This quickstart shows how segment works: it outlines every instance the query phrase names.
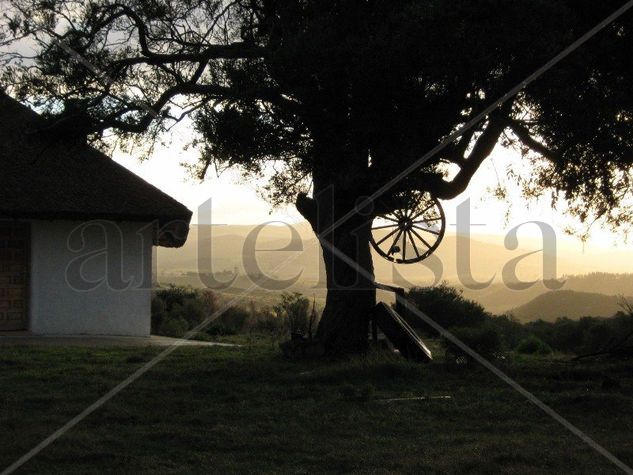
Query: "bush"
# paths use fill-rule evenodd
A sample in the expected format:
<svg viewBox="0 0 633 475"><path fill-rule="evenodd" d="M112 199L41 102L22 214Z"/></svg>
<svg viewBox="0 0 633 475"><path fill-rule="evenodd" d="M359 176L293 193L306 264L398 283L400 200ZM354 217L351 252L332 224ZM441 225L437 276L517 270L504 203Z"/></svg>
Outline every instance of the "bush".
<svg viewBox="0 0 633 475"><path fill-rule="evenodd" d="M171 286L166 288L155 291L151 305L151 332L155 334L173 337L181 337L188 331L194 328L215 311L217 300L214 293L208 290L201 291L182 287Z"/></svg>
<svg viewBox="0 0 633 475"><path fill-rule="evenodd" d="M236 334L245 330L251 316L251 312L239 306L231 306L222 313L215 322L222 325L232 333L228 334Z"/></svg>
<svg viewBox="0 0 633 475"><path fill-rule="evenodd" d="M248 308L237 305L229 307L213 322L207 326L201 338L207 338L211 336L227 336L254 331L270 334L275 341L282 338L292 331L307 335L310 325L309 300L298 293L282 293L280 302L272 308L266 307L257 309L252 301ZM152 319L152 333L172 337L181 337L188 331L196 327L213 313L217 308L217 297L211 290L198 290L190 288L172 286L155 290L151 305Z"/></svg>
<svg viewBox="0 0 633 475"><path fill-rule="evenodd" d="M290 333L293 334L307 335L310 327L310 320L309 313L310 301L300 293L296 292L290 293L284 292L281 296L281 301L273 307L276 314L287 322Z"/></svg>
<svg viewBox="0 0 633 475"><path fill-rule="evenodd" d="M208 335L215 336L228 336L238 334L235 328L227 325L221 322L214 321L207 327L206 332Z"/></svg>
<svg viewBox="0 0 633 475"><path fill-rule="evenodd" d="M480 344L482 348L481 354L490 353L489 349L514 349L518 352L544 354L556 351L579 354L599 352L619 343L628 335L633 339L633 306L622 305L624 310L611 318L585 317L575 320L560 318L553 322L538 320L522 324L509 315L495 316L489 313L478 303L464 298L461 291L444 283L438 286L412 288L407 297L421 310L443 327L463 333L465 343L473 339L472 348ZM431 335L436 333L414 316L404 314L405 319L415 328ZM447 345L448 351L459 357L463 356L454 345ZM498 344L499 348L493 348Z"/></svg>
<svg viewBox="0 0 633 475"><path fill-rule="evenodd" d="M486 359L496 358L499 354L501 349L501 340L500 336L496 330L489 326L483 326L481 327L453 327L450 331L453 335L470 348ZM459 347L444 337L443 343L446 348L446 353L447 359L455 361L462 360L469 362L473 359Z"/></svg>
<svg viewBox="0 0 633 475"><path fill-rule="evenodd" d="M572 320L568 318L560 318L553 322L538 321L525 324L526 330L540 339L554 349L558 351L579 354L601 351L621 341L627 335L633 333L633 320L625 314L618 314L611 318L585 317L578 320Z"/></svg>
<svg viewBox="0 0 633 475"><path fill-rule="evenodd" d="M529 336L529 333L521 323L510 315L492 316L486 324L495 329L500 334L502 347L509 350L514 348L524 339Z"/></svg>
<svg viewBox="0 0 633 475"><path fill-rule="evenodd" d="M268 308L266 308L259 311L253 329L259 332L275 335L284 335L288 330L286 323L287 323L283 318L278 316L275 312Z"/></svg>
<svg viewBox="0 0 633 475"><path fill-rule="evenodd" d="M213 291L209 290L198 290L197 293L197 299L206 315L210 315L217 310L217 296Z"/></svg>
<svg viewBox="0 0 633 475"><path fill-rule="evenodd" d="M430 317L444 328L457 327L476 327L490 319L491 315L479 304L463 297L461 290L450 286L445 281L441 284L433 287L415 287L410 290L407 296L415 305L419 309ZM417 318L406 314L405 317L414 328L420 328L428 332L435 333Z"/></svg>
<svg viewBox="0 0 633 475"><path fill-rule="evenodd" d="M184 306L186 300L195 299L199 296L194 289L187 287L178 287L172 285L164 289L160 289L155 292L156 297L164 302L165 308L170 313L174 305Z"/></svg>
<svg viewBox="0 0 633 475"><path fill-rule="evenodd" d="M546 343L537 337L532 335L527 338L523 339L516 347L515 351L522 354L539 355L546 355L552 353L552 348Z"/></svg>
<svg viewBox="0 0 633 475"><path fill-rule="evenodd" d="M161 325L160 330L160 334L165 336L177 338L181 338L189 330L188 326L187 321L181 318L169 318Z"/></svg>
<svg viewBox="0 0 633 475"><path fill-rule="evenodd" d="M196 299L197 300L187 300L183 308L183 317L187 322L189 326L189 329L193 328L203 322L206 317L210 315L210 313L206 313L202 302Z"/></svg>

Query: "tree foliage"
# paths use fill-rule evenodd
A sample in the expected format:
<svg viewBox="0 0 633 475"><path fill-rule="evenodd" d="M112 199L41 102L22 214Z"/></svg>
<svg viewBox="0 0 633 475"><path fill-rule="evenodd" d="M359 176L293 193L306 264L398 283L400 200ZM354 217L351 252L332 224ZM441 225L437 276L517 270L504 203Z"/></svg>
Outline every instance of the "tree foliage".
<svg viewBox="0 0 633 475"><path fill-rule="evenodd" d="M194 126L200 157L198 172L202 177L210 167L239 167L250 175L273 169L267 195L276 203L292 200L312 182L316 190L332 184L348 191L350 202L377 189L625 2L621 0L557 0L345 0L341 1L257 0L230 1L212 0L89 0L9 0L2 32L5 45L3 84L18 97L29 100L59 117L58 126L82 131L96 140L107 132L131 141L139 134L156 137L183 120ZM625 15L389 191L418 188L448 199L460 193L498 142L520 147L530 165L528 175L515 172L527 196L552 191L552 200L564 199L581 219L601 216L617 225L629 217L618 210L629 192L633 139L633 121L631 13ZM36 53L28 58L26 45Z"/></svg>

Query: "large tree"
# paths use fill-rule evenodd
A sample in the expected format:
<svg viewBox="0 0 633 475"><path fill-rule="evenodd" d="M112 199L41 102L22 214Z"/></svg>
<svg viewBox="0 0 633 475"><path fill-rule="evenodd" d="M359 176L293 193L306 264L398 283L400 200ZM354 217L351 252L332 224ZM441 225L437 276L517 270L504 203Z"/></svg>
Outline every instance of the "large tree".
<svg viewBox="0 0 633 475"><path fill-rule="evenodd" d="M273 170L267 192L273 205L296 200L297 207L323 242L332 244L365 270L361 273L338 258L327 244L323 247L328 289L327 302L317 336L330 351L357 351L366 345L368 312L375 303L369 238L371 218L395 206L396 198L410 189L428 192L441 199L453 198L465 190L474 173L499 142L520 147L532 173L518 177L529 196L551 192L553 200L565 200L570 211L585 220L600 217L616 225L629 219L621 206L628 194L633 157L632 14L624 15L535 82L510 99L405 178L396 181L370 205L349 214L361 200L387 184L403 170L624 3L620 0L220 0L7 0L3 30L5 44L4 87L57 115L51 130L61 137L66 130L99 141L105 136L152 142L181 120L193 127L200 156L199 174L203 177L209 167L235 166L252 175ZM332 231L328 229L343 216L350 217Z"/></svg>

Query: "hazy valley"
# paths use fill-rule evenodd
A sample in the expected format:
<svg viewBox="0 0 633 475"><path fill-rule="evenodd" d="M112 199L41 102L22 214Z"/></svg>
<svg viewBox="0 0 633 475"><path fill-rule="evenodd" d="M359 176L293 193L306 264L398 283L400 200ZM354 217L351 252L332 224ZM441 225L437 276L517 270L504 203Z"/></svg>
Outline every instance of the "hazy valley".
<svg viewBox="0 0 633 475"><path fill-rule="evenodd" d="M581 245L567 242L559 245L556 254L542 254L542 244L535 238L520 240L518 249L509 249L504 245L503 237L475 235L470 239L454 234L448 234L434 256L420 264L396 265L374 254L376 281L403 287L424 286L445 281L464 290L464 296L479 302L489 311L498 314L510 312L522 321L540 318L551 320L563 316L578 318L582 316L610 316L619 310L622 297L633 295L633 274L628 274L628 262L633 262L633 250L617 249L605 251L583 250ZM264 303L274 300L277 293L283 290L299 291L322 302L325 295L324 274L318 243L307 226L300 224L291 228L281 225L255 226L193 226L187 245L179 249L158 249L156 270L158 282L163 285L176 284L215 288L221 293L234 296L249 290L248 300ZM557 280L543 280L543 259L550 267L554 262ZM508 277L507 267L515 269L514 277ZM390 294L381 292L379 298L390 300Z"/></svg>

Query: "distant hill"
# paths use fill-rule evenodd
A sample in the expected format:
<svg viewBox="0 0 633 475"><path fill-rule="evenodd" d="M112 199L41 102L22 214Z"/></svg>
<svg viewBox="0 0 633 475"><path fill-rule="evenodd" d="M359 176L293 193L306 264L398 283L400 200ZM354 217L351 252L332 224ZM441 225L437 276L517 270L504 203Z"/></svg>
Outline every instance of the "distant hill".
<svg viewBox="0 0 633 475"><path fill-rule="evenodd" d="M577 275L563 276L562 279L565 280L565 290L573 290L585 292L599 293L609 295L633 295L633 274L629 273L618 273L592 272L584 275Z"/></svg>
<svg viewBox="0 0 633 475"><path fill-rule="evenodd" d="M547 292L536 297L527 303L510 311L518 319L523 322L540 319L548 321L553 321L560 317L566 317L574 319L586 316L609 317L622 310L618 304L620 297L594 293L565 290Z"/></svg>
<svg viewBox="0 0 633 475"><path fill-rule="evenodd" d="M545 287L544 282L538 282L527 289L519 291L513 290L502 283L495 283L481 290L474 290L464 289L464 296L478 302L491 312L497 314L501 314L526 304L540 295L548 293L553 289ZM609 296L633 295L633 274L621 274L598 272L593 272L582 275L564 275L560 279L564 284L561 290L602 294Z"/></svg>
<svg viewBox="0 0 633 475"><path fill-rule="evenodd" d="M474 239L467 241L463 237L447 233L442 244L431 258L422 263L411 265L397 265L374 254L376 279L384 283L393 283L405 287L416 285L428 285L437 280L459 281L461 272L468 271L472 273L472 278L478 281L486 281L492 278L499 279L504 265L511 259L532 250L521 248L509 251L502 243L494 244ZM156 261L159 273L174 274L199 271L208 272L211 267L214 272L233 271L244 273L245 267L253 267L253 260L244 255L243 251L248 235L255 236L253 226L201 226L193 225L186 245L178 249L158 248ZM264 226L257 235L257 254L255 259L263 271L268 272L279 267L284 260L289 259L288 265L284 265L277 271L280 276L289 277L301 272L301 280L313 282L325 275L320 248L311 230L304 225L296 225L297 236L302 240L290 251L283 251L290 243L291 231L285 226L271 226ZM521 261L519 277L526 280L538 278L542 272L541 254L534 254ZM457 248L468 248L470 252L469 262L458 263ZM562 255L559 259L559 265L571 263ZM296 252L301 248L305 252Z"/></svg>

